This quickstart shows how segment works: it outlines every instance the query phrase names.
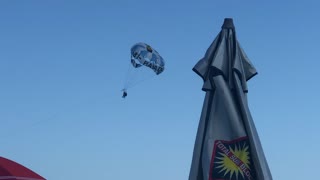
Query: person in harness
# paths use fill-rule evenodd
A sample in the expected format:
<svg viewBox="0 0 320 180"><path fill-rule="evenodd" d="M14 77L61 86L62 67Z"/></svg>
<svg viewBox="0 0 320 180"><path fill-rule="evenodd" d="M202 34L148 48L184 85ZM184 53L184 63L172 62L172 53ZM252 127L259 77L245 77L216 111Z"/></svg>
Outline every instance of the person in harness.
<svg viewBox="0 0 320 180"><path fill-rule="evenodd" d="M127 93L125 89L124 88L122 98L125 98L127 95Z"/></svg>

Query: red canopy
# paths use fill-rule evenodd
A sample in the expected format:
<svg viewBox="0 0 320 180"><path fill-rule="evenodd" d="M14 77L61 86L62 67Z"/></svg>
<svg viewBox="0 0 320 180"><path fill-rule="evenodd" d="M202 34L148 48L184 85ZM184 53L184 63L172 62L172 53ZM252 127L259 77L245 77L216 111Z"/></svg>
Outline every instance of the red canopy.
<svg viewBox="0 0 320 180"><path fill-rule="evenodd" d="M5 158L1 157L0 158L0 180L45 180L45 179L31 170L15 162Z"/></svg>

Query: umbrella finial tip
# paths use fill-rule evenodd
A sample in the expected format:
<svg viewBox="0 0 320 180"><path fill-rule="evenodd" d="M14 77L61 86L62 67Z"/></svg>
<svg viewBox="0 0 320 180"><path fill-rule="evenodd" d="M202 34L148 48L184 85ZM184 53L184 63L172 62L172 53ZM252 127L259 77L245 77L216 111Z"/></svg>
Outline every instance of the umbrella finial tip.
<svg viewBox="0 0 320 180"><path fill-rule="evenodd" d="M233 23L233 19L231 18L225 18L224 21L222 28L235 28Z"/></svg>

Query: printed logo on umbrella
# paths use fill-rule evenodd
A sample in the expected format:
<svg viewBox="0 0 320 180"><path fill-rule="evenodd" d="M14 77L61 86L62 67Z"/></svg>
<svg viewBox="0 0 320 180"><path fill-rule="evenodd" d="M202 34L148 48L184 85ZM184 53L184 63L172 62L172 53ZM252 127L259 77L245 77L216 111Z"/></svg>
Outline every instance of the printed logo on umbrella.
<svg viewBox="0 0 320 180"><path fill-rule="evenodd" d="M253 167L252 162L250 155L251 155L250 150L248 139L247 137L243 137L238 139L231 141L216 140L214 146L213 154L212 155L211 166L210 170L211 174L209 180L256 180L254 170L250 167Z"/></svg>

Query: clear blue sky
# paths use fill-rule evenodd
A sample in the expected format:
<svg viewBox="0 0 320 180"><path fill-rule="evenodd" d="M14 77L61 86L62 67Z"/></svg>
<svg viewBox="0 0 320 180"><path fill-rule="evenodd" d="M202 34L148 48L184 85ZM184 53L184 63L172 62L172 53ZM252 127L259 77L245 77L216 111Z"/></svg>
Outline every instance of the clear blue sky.
<svg viewBox="0 0 320 180"><path fill-rule="evenodd" d="M249 104L274 180L290 180L313 179L317 177L320 158L317 154L320 150L319 136L320 94L319 66L320 38L320 4L316 0L294 1L218 1L207 0L201 1L146 0L82 1L46 1L26 0L22 1L0 0L0 120L1 124L0 139L0 155L14 160L32 169L50 180L80 180L93 179L116 180L134 179L147 180L186 180L189 173L194 142L204 96L201 90L202 80L191 69L204 54L206 50L219 31L225 17L234 18L238 39L259 73L249 83ZM134 43L142 41L151 44L162 55L166 62L166 69L164 73L129 90L126 100L121 98L121 91L130 60L130 48Z"/></svg>

